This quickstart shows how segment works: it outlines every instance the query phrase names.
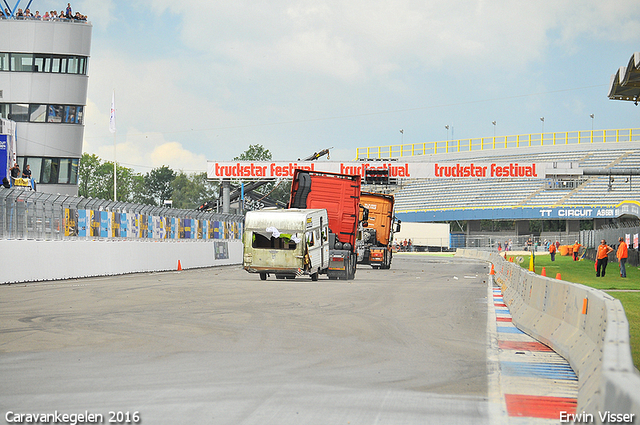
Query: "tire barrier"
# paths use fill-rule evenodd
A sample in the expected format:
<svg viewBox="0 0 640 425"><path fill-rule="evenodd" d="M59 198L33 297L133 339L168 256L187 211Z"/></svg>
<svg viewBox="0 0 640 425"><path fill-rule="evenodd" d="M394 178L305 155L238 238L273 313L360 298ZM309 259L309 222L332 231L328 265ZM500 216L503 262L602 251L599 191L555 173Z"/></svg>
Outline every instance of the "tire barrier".
<svg viewBox="0 0 640 425"><path fill-rule="evenodd" d="M518 328L547 345L569 361L579 380L578 404L576 412L584 412L593 415L594 423L601 424L606 422L607 415L634 415L636 421L640 416L640 375L633 365L629 341L629 325L620 301L601 291L578 284L536 275L494 253L464 249L458 249L455 255L491 262L495 271L495 282L500 285L504 301L511 313L514 323Z"/></svg>

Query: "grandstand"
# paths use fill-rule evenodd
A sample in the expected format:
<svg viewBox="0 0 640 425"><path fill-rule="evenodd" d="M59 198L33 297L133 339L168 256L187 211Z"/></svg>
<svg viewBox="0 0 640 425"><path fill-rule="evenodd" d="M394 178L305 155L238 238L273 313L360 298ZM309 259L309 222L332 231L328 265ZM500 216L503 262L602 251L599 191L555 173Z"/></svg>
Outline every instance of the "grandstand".
<svg viewBox="0 0 640 425"><path fill-rule="evenodd" d="M503 178L483 179L464 178L432 179L411 182L405 185L397 195L397 209L401 212L425 210L448 210L464 208L499 208L565 206L593 206L616 205L625 200L640 200L640 178L615 176L610 189L608 176L584 176L577 181L577 188L570 184L560 188L554 187L555 181L549 178L507 179ZM578 162L580 168L590 168L618 170L631 168L640 169L640 142L617 144L599 144L595 150L593 146L577 145L500 150L437 155L437 160L434 155L413 157L412 160L437 161L441 163L464 160L502 162Z"/></svg>
<svg viewBox="0 0 640 425"><path fill-rule="evenodd" d="M541 144L537 146L508 146L498 149L494 148L495 144L486 144L489 148L449 153L434 153L426 155L390 155L406 161L436 162L443 165L448 162L537 163L571 162L578 165L578 170L605 172L611 171L612 175L584 175L530 178L437 178L406 181L396 195L396 215L404 221L425 222L464 220L471 222L483 219L525 221L536 219L567 219L567 232L578 233L580 220L593 220L594 229L606 224L612 219L625 218L636 220L640 214L640 131L634 130L636 134L623 141L609 143L604 136L600 142L584 143ZM390 147L362 148L375 152L397 152L398 148ZM404 152L416 152L415 148L409 149L405 147ZM528 223L520 229L527 233ZM469 227L479 230L478 224ZM618 175L623 170L630 173Z"/></svg>

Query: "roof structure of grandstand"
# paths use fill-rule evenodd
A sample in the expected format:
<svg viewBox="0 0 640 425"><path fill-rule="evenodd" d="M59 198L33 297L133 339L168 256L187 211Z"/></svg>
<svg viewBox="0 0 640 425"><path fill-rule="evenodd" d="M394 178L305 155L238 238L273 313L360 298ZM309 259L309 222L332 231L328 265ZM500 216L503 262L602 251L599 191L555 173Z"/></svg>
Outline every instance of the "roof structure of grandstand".
<svg viewBox="0 0 640 425"><path fill-rule="evenodd" d="M501 163L568 162L577 163L580 169L611 171L611 175L583 175L566 178L541 177L537 178L443 178L406 181L396 195L396 214L404 220L425 222L438 221L492 219L502 220L570 218L577 219L613 218L627 215L640 217L640 174L640 140L621 143L603 143L573 144L486 150L405 157L401 160L444 163L451 162L488 162Z"/></svg>

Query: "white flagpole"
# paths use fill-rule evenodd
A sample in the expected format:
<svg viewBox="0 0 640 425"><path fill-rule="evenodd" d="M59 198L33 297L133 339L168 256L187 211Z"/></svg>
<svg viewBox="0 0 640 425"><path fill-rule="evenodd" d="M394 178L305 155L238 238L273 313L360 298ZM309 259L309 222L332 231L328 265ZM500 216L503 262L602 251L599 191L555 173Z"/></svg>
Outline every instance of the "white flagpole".
<svg viewBox="0 0 640 425"><path fill-rule="evenodd" d="M113 172L114 190L114 202L117 201L117 192L116 163L116 134L115 111L115 89L112 95L112 99L110 117L109 129L114 135L114 168Z"/></svg>

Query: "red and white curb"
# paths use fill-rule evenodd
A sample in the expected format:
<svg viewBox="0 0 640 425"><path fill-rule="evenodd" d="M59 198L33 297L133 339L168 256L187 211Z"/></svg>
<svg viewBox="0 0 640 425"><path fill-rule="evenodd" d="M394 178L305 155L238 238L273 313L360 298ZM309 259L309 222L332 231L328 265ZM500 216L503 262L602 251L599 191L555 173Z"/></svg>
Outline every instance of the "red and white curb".
<svg viewBox="0 0 640 425"><path fill-rule="evenodd" d="M494 287L491 275L488 289L489 305L487 329L489 344L487 360L489 373L489 394L491 405L491 423L515 425L534 424L558 424L570 414L576 414L578 387L578 379L567 361L548 347L521 331L513 324L511 315L503 300L500 288Z"/></svg>

